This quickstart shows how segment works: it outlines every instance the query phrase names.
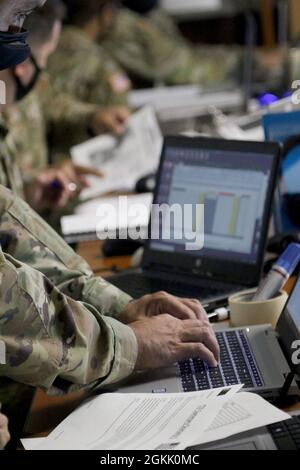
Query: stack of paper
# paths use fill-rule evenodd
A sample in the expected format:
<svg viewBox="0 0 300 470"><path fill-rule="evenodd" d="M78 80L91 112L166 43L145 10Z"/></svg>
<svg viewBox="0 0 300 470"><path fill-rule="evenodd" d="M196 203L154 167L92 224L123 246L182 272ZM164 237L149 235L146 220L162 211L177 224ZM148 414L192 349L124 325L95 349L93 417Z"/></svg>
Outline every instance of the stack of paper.
<svg viewBox="0 0 300 470"><path fill-rule="evenodd" d="M92 399L83 405L73 413L51 434L43 441L37 441L23 442L27 448L42 450L159 450L181 450L197 445L223 439L236 434L289 419L289 415L278 410L257 395L246 393L239 393L241 386L232 387L192 393L170 394L105 394Z"/></svg>
<svg viewBox="0 0 300 470"><path fill-rule="evenodd" d="M68 243L74 243L79 241L103 239L117 235L121 232L125 234L126 239L128 231L138 229L142 237L147 235L152 201L153 197L152 193L146 193L141 195L134 195L97 199L80 205L76 210L75 215L62 217L61 222L61 228L63 236Z"/></svg>
<svg viewBox="0 0 300 470"><path fill-rule="evenodd" d="M82 192L81 197L84 200L99 196L105 194L118 191L132 191L135 187L137 181L148 174L156 172L159 164L163 142L163 138L158 123L156 116L152 108L146 107L132 116L128 121L125 135L119 139L109 135L100 136L87 142L72 148L71 153L74 163L87 167L100 169L104 174L104 178L90 177L89 179L90 187Z"/></svg>

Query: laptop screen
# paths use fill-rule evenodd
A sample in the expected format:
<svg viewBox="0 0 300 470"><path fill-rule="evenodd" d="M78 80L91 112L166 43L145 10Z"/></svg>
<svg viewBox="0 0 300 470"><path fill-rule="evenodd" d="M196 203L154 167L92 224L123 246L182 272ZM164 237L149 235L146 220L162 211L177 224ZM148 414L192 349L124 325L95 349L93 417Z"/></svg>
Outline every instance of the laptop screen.
<svg viewBox="0 0 300 470"><path fill-rule="evenodd" d="M259 152L235 150L226 150L218 148L198 148L170 146L166 145L161 170L160 178L156 195L156 204L177 204L183 206L187 204L191 205L204 204L204 248L200 251L186 251L186 241L184 237L179 240L166 240L162 238L150 241L150 248L155 251L173 253L183 253L188 256L200 257L231 261L237 260L241 263L253 264L257 263L258 253L260 246L263 223L266 212L266 202L274 165L274 154ZM162 224L162 220L153 223Z"/></svg>
<svg viewBox="0 0 300 470"><path fill-rule="evenodd" d="M293 354L295 353L297 358L297 362L293 365L298 367L298 375L300 372L300 344L295 345L294 342L300 340L300 276L299 276L292 293L280 318L277 329L281 340L283 344L284 348L289 360L292 361Z"/></svg>

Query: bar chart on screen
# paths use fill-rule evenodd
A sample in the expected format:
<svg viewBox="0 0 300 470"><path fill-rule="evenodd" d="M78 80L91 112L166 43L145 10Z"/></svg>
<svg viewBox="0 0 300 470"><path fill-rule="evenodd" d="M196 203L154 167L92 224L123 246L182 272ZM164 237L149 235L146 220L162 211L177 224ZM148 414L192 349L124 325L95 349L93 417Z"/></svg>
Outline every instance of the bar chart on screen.
<svg viewBox="0 0 300 470"><path fill-rule="evenodd" d="M199 171L195 166L180 165L175 168L172 177L172 187L169 197L169 204L175 204L179 201L183 204L193 204L196 208L196 216L193 220L193 229L196 233L204 224L205 238L205 247L215 249L221 247L230 250L250 253L253 245L253 234L261 218L262 212L261 198L265 197L267 180L263 173L253 170L246 172L240 170L203 168ZM204 211L200 212L200 207L204 207ZM200 220L204 213L204 221Z"/></svg>

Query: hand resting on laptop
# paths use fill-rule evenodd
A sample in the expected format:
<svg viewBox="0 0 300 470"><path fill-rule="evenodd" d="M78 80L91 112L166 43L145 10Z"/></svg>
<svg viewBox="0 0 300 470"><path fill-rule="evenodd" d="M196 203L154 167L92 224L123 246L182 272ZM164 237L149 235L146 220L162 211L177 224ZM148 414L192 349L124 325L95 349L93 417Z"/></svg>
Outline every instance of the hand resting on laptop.
<svg viewBox="0 0 300 470"><path fill-rule="evenodd" d="M128 325L135 333L138 344L138 356L135 369L139 370L154 369L168 366L187 359L200 357L212 367L217 367L220 357L220 353L218 343L205 311L199 302L191 299L179 299L163 292L143 297L139 300L130 302L119 317L120 321Z"/></svg>

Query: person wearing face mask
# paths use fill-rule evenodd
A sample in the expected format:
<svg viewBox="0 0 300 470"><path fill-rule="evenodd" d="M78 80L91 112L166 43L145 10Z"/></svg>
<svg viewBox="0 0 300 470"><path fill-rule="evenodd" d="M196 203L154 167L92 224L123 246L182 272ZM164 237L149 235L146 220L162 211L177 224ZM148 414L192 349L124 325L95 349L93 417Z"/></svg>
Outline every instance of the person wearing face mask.
<svg viewBox="0 0 300 470"><path fill-rule="evenodd" d="M78 102L68 95L54 92L46 75L42 73L46 66L49 55L55 50L61 30L61 21L64 9L62 3L58 0L49 0L45 7L39 10L30 17L28 22L31 32L28 38L31 48L31 56L23 63L17 65L7 73L6 83L9 90L14 89L15 93L16 103L6 107L3 116L10 133L6 138L9 156L5 168L14 167L15 158L22 171L22 182L18 179L18 191L14 179L19 171L15 168L13 177L2 176L2 183L21 195L22 183L24 183L25 196L30 205L39 212L50 218L53 224L60 218L60 209L65 206L69 199L76 200L80 189L86 188L87 182L85 176L89 170L73 165L70 160L57 168L48 168L47 127L57 127L63 135L70 133L80 139L80 128L82 132L82 140L88 136L87 129L91 127L95 116L103 125L104 130L103 111L96 106ZM54 190L48 189L53 180L59 182L59 188ZM69 191L68 187L74 183L79 191ZM120 108L119 113L126 118L125 112ZM93 174L100 176L99 172L95 170Z"/></svg>
<svg viewBox="0 0 300 470"><path fill-rule="evenodd" d="M63 31L57 50L50 59L48 69L52 81L58 90L67 92L77 99L90 103L108 106L115 105L123 105L128 106L128 95L131 85L126 73L121 70L104 50L96 44L98 39L106 36L114 16L114 0L65 0L66 10L66 25Z"/></svg>
<svg viewBox="0 0 300 470"><path fill-rule="evenodd" d="M66 203L70 196L68 189L68 182L62 173L55 169L51 169L51 175L47 169L46 174L42 174L37 178L33 179L25 185L23 176L17 159L18 151L15 145L13 133L8 130L3 140L2 151L0 161L0 181L2 185L12 190L14 194L28 200L34 208L41 210L52 207L58 207L62 206ZM0 79L5 83L6 95L6 104L12 104L18 102L28 95L37 83L41 73L42 64L38 64L36 59L33 54L28 45L24 43L21 48L29 56L25 58L25 53L19 57L14 66L0 72ZM53 37L59 34L57 23L60 25L56 10L51 25L51 31L53 28ZM0 117L3 127L3 122L7 121L7 115L9 115L9 108L2 104L0 107ZM59 190L54 192L49 189L52 181L56 181L59 185ZM27 33L21 32L23 39L27 38ZM12 126L13 131L17 131L16 127Z"/></svg>
<svg viewBox="0 0 300 470"><path fill-rule="evenodd" d="M219 347L205 312L199 302L191 299L179 299L165 293L159 293L134 300L102 279L94 276L87 265L26 203L0 185L0 340L4 343L6 351L6 364L0 366L0 377L18 383L41 387L47 391L61 393L81 389L93 389L116 383L130 376L134 371L156 369L187 358L200 357L212 366L217 366L219 359ZM2 28L10 25L2 19L2 11L10 7L11 0L0 0L0 15ZM10 56L9 66L14 67L19 59L17 53ZM0 156L3 150L3 137L0 135ZM3 397L10 399L0 388Z"/></svg>
<svg viewBox="0 0 300 470"><path fill-rule="evenodd" d="M30 49L26 41L27 33L20 30L22 26L25 16L25 12L30 5L30 3L32 8L42 5L45 2L40 0L23 2L23 6L21 6L19 1L12 1L0 0L0 70L3 70L8 67L14 66L20 63L30 56ZM9 441L10 437L8 429L8 421L5 415L0 412L0 449L3 449ZM1 126L1 120L0 122L0 150L1 148L1 139L6 133L5 129ZM10 393L9 388L6 392L2 386L2 394L4 393L7 397ZM6 86L2 90L6 91ZM1 100L6 97L1 96ZM1 377L0 379L0 388L1 386Z"/></svg>

